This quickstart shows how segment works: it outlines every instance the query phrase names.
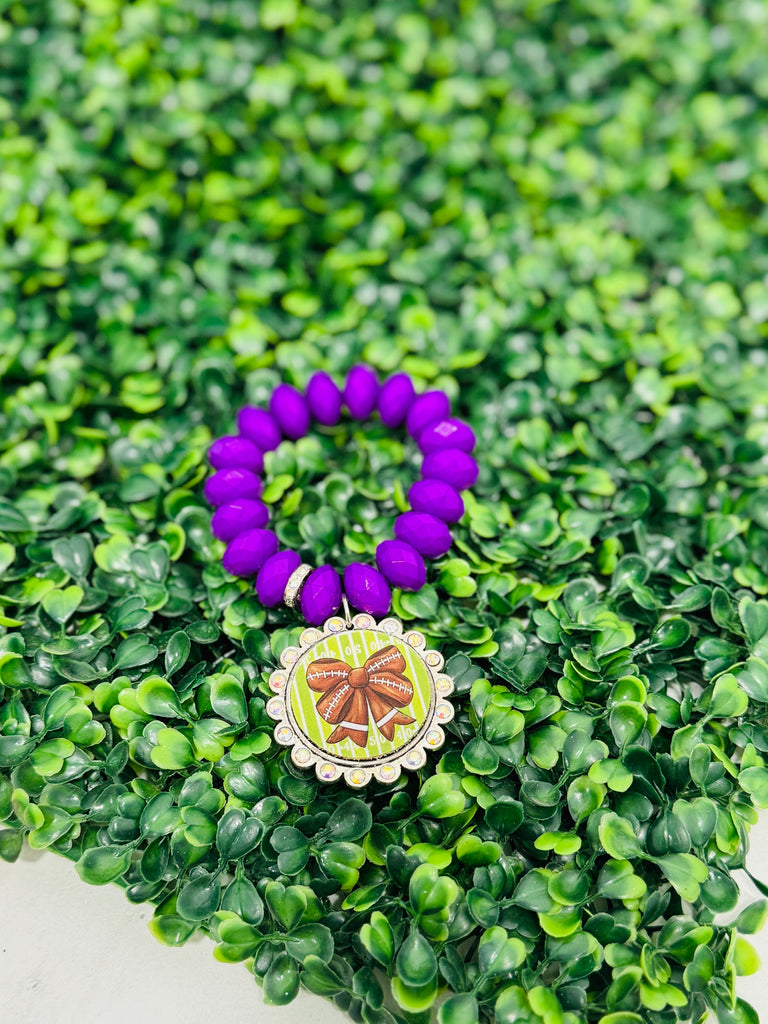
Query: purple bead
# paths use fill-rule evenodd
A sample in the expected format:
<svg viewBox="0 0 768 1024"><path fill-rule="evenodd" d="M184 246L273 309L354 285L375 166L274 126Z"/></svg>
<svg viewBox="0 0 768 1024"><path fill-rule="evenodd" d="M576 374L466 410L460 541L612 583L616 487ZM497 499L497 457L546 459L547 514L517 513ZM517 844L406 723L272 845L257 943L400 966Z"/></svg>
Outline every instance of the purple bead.
<svg viewBox="0 0 768 1024"><path fill-rule="evenodd" d="M427 479L417 481L412 485L408 493L408 500L413 510L419 512L428 512L447 523L459 521L464 512L464 503L459 493L448 484L436 479Z"/></svg>
<svg viewBox="0 0 768 1024"><path fill-rule="evenodd" d="M401 424L414 399L415 390L411 379L406 373L398 373L389 378L381 388L378 398L378 409L382 421L388 428L396 428Z"/></svg>
<svg viewBox="0 0 768 1024"><path fill-rule="evenodd" d="M450 403L447 395L442 391L435 390L423 393L416 398L407 414L406 422L408 433L416 440L424 428L434 421L447 418L450 414Z"/></svg>
<svg viewBox="0 0 768 1024"><path fill-rule="evenodd" d="M418 443L420 450L426 455L432 452L449 448L458 449L467 453L471 453L476 445L476 437L471 428L464 422L458 419L450 418L431 423L419 434Z"/></svg>
<svg viewBox="0 0 768 1024"><path fill-rule="evenodd" d="M307 622L313 625L322 625L328 617L332 616L338 611L341 604L341 585L338 574L331 566L325 565L314 570L307 578L301 592L300 603L301 611Z"/></svg>
<svg viewBox="0 0 768 1024"><path fill-rule="evenodd" d="M243 469L229 468L219 470L209 477L204 486L204 496L209 503L214 506L219 506L233 502L240 499L260 497L263 491L263 484L260 478L249 470Z"/></svg>
<svg viewBox="0 0 768 1024"><path fill-rule="evenodd" d="M398 540L388 540L379 544L376 553L376 562L380 570L391 584L405 590L419 590L424 584L426 580L426 568L422 557L410 543Z"/></svg>
<svg viewBox="0 0 768 1024"><path fill-rule="evenodd" d="M224 505L217 509L212 518L211 527L214 536L223 541L229 541L246 530L265 527L269 519L269 509L262 501L255 499L241 499Z"/></svg>
<svg viewBox="0 0 768 1024"><path fill-rule="evenodd" d="M344 590L351 604L359 610L375 616L383 616L389 611L391 604L391 591L384 576L376 568L360 563L352 563L344 569Z"/></svg>
<svg viewBox="0 0 768 1024"><path fill-rule="evenodd" d="M400 540L408 543L425 557L432 558L440 556L447 552L451 545L451 536L446 524L432 514L419 512L408 512L399 516L395 521L394 528L395 536Z"/></svg>
<svg viewBox="0 0 768 1024"><path fill-rule="evenodd" d="M281 443L282 435L279 426L272 416L266 410L247 405L238 413L237 423L240 433L256 444L263 451L273 450Z"/></svg>
<svg viewBox="0 0 768 1024"><path fill-rule="evenodd" d="M375 373L370 367L361 364L354 367L349 371L344 390L344 401L351 416L355 419L365 420L373 413L379 393L379 386L378 379Z"/></svg>
<svg viewBox="0 0 768 1024"><path fill-rule="evenodd" d="M253 529L241 533L228 544L223 557L223 566L226 571L233 575L241 577L255 575L267 559L276 552L278 544L277 537L271 530L259 529Z"/></svg>
<svg viewBox="0 0 768 1024"><path fill-rule="evenodd" d="M320 423L327 426L335 425L340 420L342 399L341 391L329 375L322 371L314 374L307 385L306 398L311 416Z"/></svg>
<svg viewBox="0 0 768 1024"><path fill-rule="evenodd" d="M310 421L309 409L305 398L297 389L287 384L280 384L275 389L270 399L269 408L283 434L291 440L296 440L306 435L309 429Z"/></svg>
<svg viewBox="0 0 768 1024"><path fill-rule="evenodd" d="M295 551L285 550L270 556L259 570L256 580L256 590L260 603L266 607L273 607L282 601L288 579L301 563L301 558Z"/></svg>
<svg viewBox="0 0 768 1024"><path fill-rule="evenodd" d="M264 467L262 450L252 441L244 437L230 435L219 438L211 445L208 452L209 463L216 469L231 468L244 468L256 473L261 473Z"/></svg>
<svg viewBox="0 0 768 1024"><path fill-rule="evenodd" d="M472 486L476 481L478 474L478 466L475 460L465 452L458 449L451 448L433 452L425 457L422 467L422 477L426 479L432 478L441 480L449 484L457 490L463 490Z"/></svg>

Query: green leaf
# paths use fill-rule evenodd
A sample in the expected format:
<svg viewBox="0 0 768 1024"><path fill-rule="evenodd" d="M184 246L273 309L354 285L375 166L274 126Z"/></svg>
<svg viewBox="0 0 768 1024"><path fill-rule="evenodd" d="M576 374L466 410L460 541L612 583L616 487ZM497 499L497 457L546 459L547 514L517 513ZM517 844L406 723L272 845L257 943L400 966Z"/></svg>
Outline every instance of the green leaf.
<svg viewBox="0 0 768 1024"><path fill-rule="evenodd" d="M601 658L621 649L629 646L634 642L635 636L632 626L627 622L620 620L612 613L604 612L595 617L592 624L599 628L592 642L592 648L596 657Z"/></svg>
<svg viewBox="0 0 768 1024"><path fill-rule="evenodd" d="M317 957L310 955L303 960L304 969L301 974L301 982L303 986L313 993L329 998L343 993L346 988L345 982L338 972Z"/></svg>
<svg viewBox="0 0 768 1024"><path fill-rule="evenodd" d="M181 823L181 816L179 810L175 805L172 796L168 793L158 793L151 798L142 811L139 824L142 835L151 838L170 834Z"/></svg>
<svg viewBox="0 0 768 1024"><path fill-rule="evenodd" d="M727 872L721 870L709 863L707 877L701 886L701 899L703 904L715 913L728 912L736 907L739 896L739 889L738 885Z"/></svg>
<svg viewBox="0 0 768 1024"><path fill-rule="evenodd" d="M0 859L8 863L14 863L20 855L23 848L23 844L24 836L23 832L10 829L2 829L0 832Z"/></svg>
<svg viewBox="0 0 768 1024"><path fill-rule="evenodd" d="M567 802L569 813L577 825L587 817L602 804L606 790L604 786L586 776L579 776L569 785L567 793Z"/></svg>
<svg viewBox="0 0 768 1024"><path fill-rule="evenodd" d="M257 818L249 816L241 809L233 808L225 813L218 821L216 836L216 845L223 861L229 861L240 860L252 851L258 843L263 833L263 825Z"/></svg>
<svg viewBox="0 0 768 1024"><path fill-rule="evenodd" d="M265 909L263 901L252 881L244 877L238 878L236 877L224 891L221 901L221 910L232 912L251 925L258 925L263 921Z"/></svg>
<svg viewBox="0 0 768 1024"><path fill-rule="evenodd" d="M210 698L212 709L223 718L236 725L241 725L247 722L248 716L246 699L242 683L233 676L221 675L214 678L211 684Z"/></svg>
<svg viewBox="0 0 768 1024"><path fill-rule="evenodd" d="M547 913L557 909L557 903L551 896L549 892L549 874L540 869L533 869L522 876L514 891L514 900L515 904L525 909L541 913Z"/></svg>
<svg viewBox="0 0 768 1024"><path fill-rule="evenodd" d="M449 877L438 875L438 869L430 863L419 864L411 875L409 883L409 899L418 919L422 919L426 925L430 916L435 914L439 919L459 896L460 891L456 881Z"/></svg>
<svg viewBox="0 0 768 1024"><path fill-rule="evenodd" d="M733 953L733 962L737 976L744 976L757 973L761 965L761 960L753 946L747 940L737 936L734 946Z"/></svg>
<svg viewBox="0 0 768 1024"><path fill-rule="evenodd" d="M502 837L509 835L515 831L522 823L524 816L524 812L522 804L510 797L502 796L486 809L485 820L489 827Z"/></svg>
<svg viewBox="0 0 768 1024"><path fill-rule="evenodd" d="M743 934L755 934L761 930L768 919L768 900L764 899L760 899L752 903L741 911L734 923L736 930Z"/></svg>
<svg viewBox="0 0 768 1024"><path fill-rule="evenodd" d="M638 900L645 894L647 887L645 881L634 872L631 863L626 860L609 860L600 871L597 882L597 890L600 895L608 899L629 900Z"/></svg>
<svg viewBox="0 0 768 1024"><path fill-rule="evenodd" d="M204 873L187 882L180 890L177 901L177 908L180 915L188 920L198 922L206 920L218 908L221 891L221 887L219 877L208 873Z"/></svg>
<svg viewBox="0 0 768 1024"><path fill-rule="evenodd" d="M602 1016L599 1020L597 1024L643 1024L643 1017L636 1013L629 1011L616 1011Z"/></svg>
<svg viewBox="0 0 768 1024"><path fill-rule="evenodd" d="M465 797L460 788L460 779L448 773L435 775L427 779L421 788L417 801L417 808L421 813L437 819L453 817L459 814L464 810L466 802Z"/></svg>
<svg viewBox="0 0 768 1024"><path fill-rule="evenodd" d="M129 636L120 644L115 653L115 659L112 666L112 672L151 664L158 655L158 648L152 644L147 642L143 636Z"/></svg>
<svg viewBox="0 0 768 1024"><path fill-rule="evenodd" d="M517 985L510 985L503 989L496 1000L494 1009L495 1019L499 1024L540 1024L541 1019L535 1012L530 1004L528 995L524 989Z"/></svg>
<svg viewBox="0 0 768 1024"><path fill-rule="evenodd" d="M293 875L298 874L307 864L310 854L310 848L308 840L299 830L290 826L281 826L274 830L269 842L278 854L278 868L282 874Z"/></svg>
<svg viewBox="0 0 768 1024"><path fill-rule="evenodd" d="M191 936L195 929L195 925L176 914L157 914L148 922L148 926L154 937L160 942L165 945L176 947L183 945Z"/></svg>
<svg viewBox="0 0 768 1024"><path fill-rule="evenodd" d="M763 658L751 657L747 659L745 669L738 672L736 676L739 686L747 695L751 699L760 703L768 703L768 663Z"/></svg>
<svg viewBox="0 0 768 1024"><path fill-rule="evenodd" d="M359 877L359 870L365 862L365 852L362 847L352 843L332 843L322 849L318 855L318 860L326 874L338 880L343 891L348 891L356 885Z"/></svg>
<svg viewBox="0 0 768 1024"><path fill-rule="evenodd" d="M362 800L355 798L348 798L337 805L326 823L325 830L330 838L334 841L339 842L343 841L352 842L361 838L370 831L373 821L372 813L369 807Z"/></svg>
<svg viewBox="0 0 768 1024"><path fill-rule="evenodd" d="M313 923L304 925L294 930L290 935L285 937L285 947L287 952L298 961L303 962L307 956L314 956L327 963L333 955L334 943L331 931L322 924Z"/></svg>
<svg viewBox="0 0 768 1024"><path fill-rule="evenodd" d="M438 1024L479 1024L479 1010L476 998L468 992L448 997L438 1008L437 1017Z"/></svg>
<svg viewBox="0 0 768 1024"><path fill-rule="evenodd" d="M645 727L647 715L642 705L630 701L626 701L614 706L610 711L609 720L610 728L617 746L621 748L636 741Z"/></svg>
<svg viewBox="0 0 768 1024"><path fill-rule="evenodd" d="M274 959L263 980L264 1001L268 1005L280 1006L285 1005L292 1001L298 993L300 984L299 970L295 960L286 953L279 953Z"/></svg>
<svg viewBox="0 0 768 1024"><path fill-rule="evenodd" d="M265 888L264 897L271 914L275 919L286 931L290 931L299 923L307 908L307 898L304 892L297 886L283 886L280 882L270 881Z"/></svg>
<svg viewBox="0 0 768 1024"><path fill-rule="evenodd" d="M476 737L467 744L462 752L462 759L465 767L475 774L484 775L493 773L498 768L499 762L499 757L491 744L480 737Z"/></svg>
<svg viewBox="0 0 768 1024"><path fill-rule="evenodd" d="M500 844L494 841L484 841L474 835L466 834L457 842L455 851L457 858L463 863L473 867L481 866L485 864L497 863L502 853L502 848Z"/></svg>
<svg viewBox="0 0 768 1024"><path fill-rule="evenodd" d="M412 1014L423 1013L429 1009L435 1001L438 991L436 979L420 986L409 986L399 977L394 977L391 983L392 993L398 1005L407 1012Z"/></svg>
<svg viewBox="0 0 768 1024"><path fill-rule="evenodd" d="M180 770L186 768L195 763L195 760L191 744L184 735L175 729L161 729L156 735L157 745L151 749L150 756L154 765L165 770Z"/></svg>
<svg viewBox="0 0 768 1024"><path fill-rule="evenodd" d="M742 769L738 775L739 784L752 798L757 807L768 807L768 768L754 766Z"/></svg>
<svg viewBox="0 0 768 1024"><path fill-rule="evenodd" d="M391 963L394 955L394 942L392 930L386 916L378 911L374 911L371 915L370 921L362 926L360 930L360 938L363 945L370 955L380 964L386 967Z"/></svg>
<svg viewBox="0 0 768 1024"><path fill-rule="evenodd" d="M757 1013L753 1007L743 999L737 998L732 1009L728 1004L721 1002L717 1003L717 1014L718 1024L759 1024L759 1018Z"/></svg>
<svg viewBox="0 0 768 1024"><path fill-rule="evenodd" d="M689 991L698 992L703 992L707 990L715 970L715 959L713 953L705 946L699 946L696 950L693 960L686 967L683 974L684 985Z"/></svg>
<svg viewBox="0 0 768 1024"><path fill-rule="evenodd" d="M131 862L131 850L115 846L98 846L86 850L75 864L75 869L82 880L90 884L101 885L115 880L125 873Z"/></svg>
<svg viewBox="0 0 768 1024"><path fill-rule="evenodd" d="M86 576L92 561L92 547L90 538L86 533L67 537L61 537L55 540L51 548L53 560L67 573L74 578L81 579Z"/></svg>
<svg viewBox="0 0 768 1024"><path fill-rule="evenodd" d="M731 674L725 674L716 681L712 690L707 715L713 718L725 718L738 717L746 711L749 701L747 694L740 689L736 677Z"/></svg>
<svg viewBox="0 0 768 1024"><path fill-rule="evenodd" d="M0 736L0 767L12 767L22 763L34 748L36 743L35 739L22 735L12 735L10 736Z"/></svg>
<svg viewBox="0 0 768 1024"><path fill-rule="evenodd" d="M679 617L672 617L664 620L652 631L648 642L649 646L661 650L669 650L678 648L684 645L691 635L691 627L687 621Z"/></svg>
<svg viewBox="0 0 768 1024"><path fill-rule="evenodd" d="M47 614L62 626L72 617L84 598L84 590L76 584L59 590L51 590L43 597L42 605Z"/></svg>
<svg viewBox="0 0 768 1024"><path fill-rule="evenodd" d="M165 654L165 672L167 676L171 676L186 664L190 654L191 648L190 640L187 634L181 630L177 630L170 638L166 647Z"/></svg>
<svg viewBox="0 0 768 1024"><path fill-rule="evenodd" d="M181 716L181 708L175 691L168 681L159 676L153 675L143 680L137 690L137 700L140 707L146 714L162 718L172 718Z"/></svg>
<svg viewBox="0 0 768 1024"><path fill-rule="evenodd" d="M505 929L498 927L492 927L484 932L480 939L478 950L478 965L482 974L488 977L501 977L511 975L524 962L526 955L526 947L518 937L509 937Z"/></svg>
<svg viewBox="0 0 768 1024"><path fill-rule="evenodd" d="M692 855L680 853L657 858L656 863L678 893L689 902L694 902L699 898L700 890L700 883L704 882L707 876L707 870L706 865Z"/></svg>
<svg viewBox="0 0 768 1024"><path fill-rule="evenodd" d="M431 945L418 928L412 926L408 935L398 951L396 961L396 967L398 976L404 984L416 987L425 986L437 976L437 960L433 949Z"/></svg>
<svg viewBox="0 0 768 1024"><path fill-rule="evenodd" d="M616 860L630 860L643 856L643 849L629 821L613 812L609 812L600 819L599 828L599 835L601 844L610 857Z"/></svg>

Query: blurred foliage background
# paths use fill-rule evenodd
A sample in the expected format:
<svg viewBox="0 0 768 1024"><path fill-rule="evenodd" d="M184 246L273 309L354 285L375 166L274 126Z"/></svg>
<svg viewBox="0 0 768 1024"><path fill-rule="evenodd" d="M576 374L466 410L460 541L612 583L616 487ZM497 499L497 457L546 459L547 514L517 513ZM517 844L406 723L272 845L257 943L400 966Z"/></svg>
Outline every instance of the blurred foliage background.
<svg viewBox="0 0 768 1024"><path fill-rule="evenodd" d="M768 372L768 6L759 0L410 2L193 0L2 2L0 6L0 735L0 855L13 861L24 841L71 856L86 881L122 883L130 899L156 903L155 935L179 944L198 926L214 935L221 960L247 960L272 1003L286 1002L303 983L369 1024L427 1021L439 989L450 988L441 1022L669 1024L715 1010L722 1024L753 1024L755 1011L734 997L734 976L757 968L750 947L714 915L733 908L755 806L768 806ZM395 612L422 628L452 660L460 708L439 770L367 792L368 804L318 784L275 749L263 708L268 673L297 630L289 614L261 609L248 584L225 575L201 494L206 449L245 401L263 402L280 379L303 386L315 367L341 376L358 359L447 390L480 437L481 476L450 552L418 595L395 594ZM390 529L416 470L415 448L375 425L327 429L268 455L268 492L280 538L311 561L368 558ZM759 928L767 906L757 904L739 919L742 933ZM388 1011L374 970L397 977Z"/></svg>

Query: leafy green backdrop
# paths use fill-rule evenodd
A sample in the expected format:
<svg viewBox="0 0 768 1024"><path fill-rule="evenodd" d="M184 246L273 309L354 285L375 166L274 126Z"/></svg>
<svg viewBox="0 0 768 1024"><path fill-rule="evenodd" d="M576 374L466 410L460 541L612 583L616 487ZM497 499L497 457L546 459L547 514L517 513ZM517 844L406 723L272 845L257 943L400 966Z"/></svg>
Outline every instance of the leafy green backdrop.
<svg viewBox="0 0 768 1024"><path fill-rule="evenodd" d="M734 976L757 967L748 942L713 918L734 906L755 806L768 806L768 327L768 6L753 1L401 2L31 0L0 3L0 333L0 856L13 861L23 842L69 856L86 882L123 884L129 899L157 904L152 931L174 945L202 927L222 960L248 962L272 1004L289 1001L302 983L368 1024L427 1021L442 990L441 1024L675 1024L714 1010L721 1024L754 1024L756 1011L734 997ZM206 448L244 401L263 402L280 379L303 385L315 367L342 376L357 359L447 390L478 433L482 472L450 551L418 595L396 594L395 611L443 648L457 683L457 714L442 761L392 787L372 786L363 798L318 783L275 748L264 709L267 677L297 625L283 610L264 613L248 584L225 575L201 494ZM324 430L268 456L276 531L310 561L365 559L390 530L417 467L413 445L373 424ZM742 934L760 928L768 905L761 900L738 917Z"/></svg>

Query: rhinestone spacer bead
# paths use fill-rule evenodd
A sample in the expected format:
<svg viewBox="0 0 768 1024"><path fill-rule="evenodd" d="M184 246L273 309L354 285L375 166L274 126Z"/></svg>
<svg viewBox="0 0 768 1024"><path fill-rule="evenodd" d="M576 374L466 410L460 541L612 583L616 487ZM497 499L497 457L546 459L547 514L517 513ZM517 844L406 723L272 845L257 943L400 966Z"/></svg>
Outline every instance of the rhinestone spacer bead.
<svg viewBox="0 0 768 1024"><path fill-rule="evenodd" d="M292 608L297 605L303 585L313 570L313 567L305 563L301 563L290 576L287 581L284 593L283 600L288 607Z"/></svg>

